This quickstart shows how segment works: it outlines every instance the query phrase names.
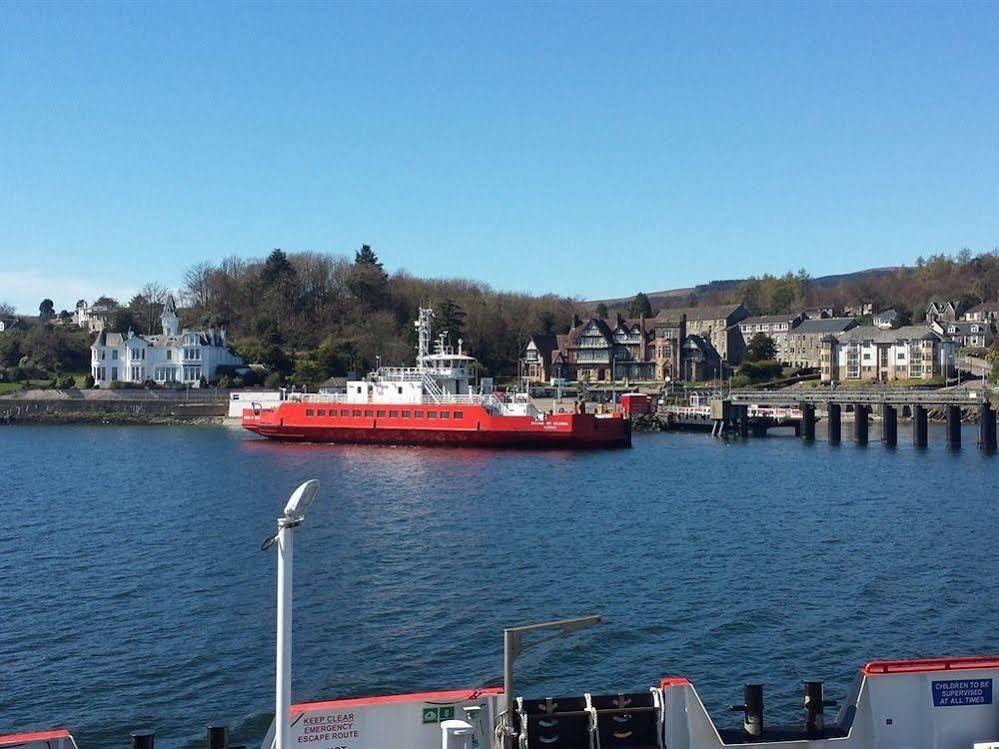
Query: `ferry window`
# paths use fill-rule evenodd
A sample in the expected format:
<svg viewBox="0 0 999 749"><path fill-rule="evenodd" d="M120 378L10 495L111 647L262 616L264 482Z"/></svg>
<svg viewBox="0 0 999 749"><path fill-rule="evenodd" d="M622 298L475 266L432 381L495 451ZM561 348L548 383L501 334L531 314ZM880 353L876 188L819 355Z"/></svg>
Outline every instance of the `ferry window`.
<svg viewBox="0 0 999 749"><path fill-rule="evenodd" d="M343 417L348 417L350 414L349 410L345 409L344 409L340 411L340 416Z"/></svg>
<svg viewBox="0 0 999 749"><path fill-rule="evenodd" d="M398 418L399 414L399 412L394 410L390 410L389 413L389 417L392 418Z"/></svg>
<svg viewBox="0 0 999 749"><path fill-rule="evenodd" d="M403 394L403 390L402 386L398 386L397 391L398 389L398 394L401 395Z"/></svg>
<svg viewBox="0 0 999 749"><path fill-rule="evenodd" d="M311 409L307 409L306 411L306 415L307 417L311 417L314 416L314 411Z"/></svg>
<svg viewBox="0 0 999 749"><path fill-rule="evenodd" d="M357 392L359 395L362 391L362 390L361 386L357 386Z"/></svg>
<svg viewBox="0 0 999 749"><path fill-rule="evenodd" d="M411 418L413 412L405 410L403 411L402 412L402 418Z"/></svg>
<svg viewBox="0 0 999 749"><path fill-rule="evenodd" d="M378 410L375 415L379 418L384 418L386 415L386 411L382 410Z"/></svg>
<svg viewBox="0 0 999 749"><path fill-rule="evenodd" d="M449 419L451 415L450 412L441 412L439 416L443 419Z"/></svg>
<svg viewBox="0 0 999 749"><path fill-rule="evenodd" d="M363 415L367 418L369 418L373 416L373 411L371 410L365 410Z"/></svg>
<svg viewBox="0 0 999 749"><path fill-rule="evenodd" d="M324 409L318 409L317 414L317 416L322 417L326 416L326 410Z"/></svg>
<svg viewBox="0 0 999 749"><path fill-rule="evenodd" d="M463 412L461 411L458 411L454 412L454 418L457 419L462 419L463 417Z"/></svg>
<svg viewBox="0 0 999 749"><path fill-rule="evenodd" d="M415 411L415 418L424 418L424 411L420 410L416 410L418 411Z"/></svg>
<svg viewBox="0 0 999 749"><path fill-rule="evenodd" d="M354 410L353 412L353 416L356 417L360 417L361 415L361 411L359 410Z"/></svg>
<svg viewBox="0 0 999 749"><path fill-rule="evenodd" d="M437 417L437 413L432 411L428 411L427 414L427 418L430 419L434 419Z"/></svg>

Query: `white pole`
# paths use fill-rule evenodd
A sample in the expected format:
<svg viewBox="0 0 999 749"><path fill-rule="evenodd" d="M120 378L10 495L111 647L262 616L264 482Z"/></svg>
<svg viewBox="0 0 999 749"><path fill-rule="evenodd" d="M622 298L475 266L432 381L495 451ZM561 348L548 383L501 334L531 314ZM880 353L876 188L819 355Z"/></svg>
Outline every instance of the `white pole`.
<svg viewBox="0 0 999 749"><path fill-rule="evenodd" d="M290 749L289 724L291 700L292 613L293 554L294 525L289 525L285 518L280 518L277 541L278 553L277 580L277 627L276 650L276 710L275 715L276 735L276 749Z"/></svg>

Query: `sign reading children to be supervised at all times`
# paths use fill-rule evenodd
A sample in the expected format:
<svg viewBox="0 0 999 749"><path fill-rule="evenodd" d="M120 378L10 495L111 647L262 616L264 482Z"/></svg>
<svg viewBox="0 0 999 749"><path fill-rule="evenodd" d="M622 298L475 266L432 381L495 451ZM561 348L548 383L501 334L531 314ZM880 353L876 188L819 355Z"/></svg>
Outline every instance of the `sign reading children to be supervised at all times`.
<svg viewBox="0 0 999 749"><path fill-rule="evenodd" d="M948 706L991 705L993 700L993 679L973 679L971 680L949 680L932 682L932 694L934 707Z"/></svg>

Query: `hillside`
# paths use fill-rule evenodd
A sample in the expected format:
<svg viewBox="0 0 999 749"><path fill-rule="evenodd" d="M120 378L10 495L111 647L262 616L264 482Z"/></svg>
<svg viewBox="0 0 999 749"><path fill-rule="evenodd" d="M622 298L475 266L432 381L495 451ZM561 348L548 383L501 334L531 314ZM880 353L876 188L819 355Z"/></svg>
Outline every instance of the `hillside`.
<svg viewBox="0 0 999 749"><path fill-rule="evenodd" d="M727 279L712 281L692 287L670 289L646 293L654 309L699 303L710 298L729 297L737 291L738 287L750 279ZM828 275L809 279L809 286L814 290L832 290L842 286L860 286L885 280L899 275L913 272L913 268L903 267L882 267L841 274ZM628 309L633 297L612 299L598 299L585 302L589 305L605 304L610 312Z"/></svg>

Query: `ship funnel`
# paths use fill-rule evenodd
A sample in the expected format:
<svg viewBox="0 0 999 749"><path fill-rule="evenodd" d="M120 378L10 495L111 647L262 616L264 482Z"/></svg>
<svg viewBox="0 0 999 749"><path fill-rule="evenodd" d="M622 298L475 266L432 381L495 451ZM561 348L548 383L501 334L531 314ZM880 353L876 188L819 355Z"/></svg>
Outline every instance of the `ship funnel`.
<svg viewBox="0 0 999 749"><path fill-rule="evenodd" d="M836 701L828 701L823 699L823 681L805 681L804 689L805 731L809 739L821 738L824 730L824 708L837 706Z"/></svg>
<svg viewBox="0 0 999 749"><path fill-rule="evenodd" d="M729 708L731 712L740 712L744 713L743 730L749 740L761 740L763 733L763 711L764 707L763 696L763 686L759 684L745 684L744 689L744 704L734 705Z"/></svg>

